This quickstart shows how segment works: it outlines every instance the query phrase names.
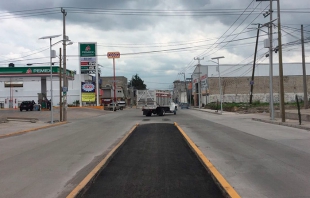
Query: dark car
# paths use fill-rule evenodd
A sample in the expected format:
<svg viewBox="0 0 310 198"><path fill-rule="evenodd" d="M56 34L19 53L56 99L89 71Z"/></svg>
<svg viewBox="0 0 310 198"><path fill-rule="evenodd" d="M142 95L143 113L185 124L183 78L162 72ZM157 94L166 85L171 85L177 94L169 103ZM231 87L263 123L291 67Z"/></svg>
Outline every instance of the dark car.
<svg viewBox="0 0 310 198"><path fill-rule="evenodd" d="M189 109L189 104L187 103L182 103L180 104L181 108L182 109Z"/></svg>
<svg viewBox="0 0 310 198"><path fill-rule="evenodd" d="M27 112L28 110L33 111L34 105L35 104L31 101L23 101L20 106L20 111L26 110Z"/></svg>

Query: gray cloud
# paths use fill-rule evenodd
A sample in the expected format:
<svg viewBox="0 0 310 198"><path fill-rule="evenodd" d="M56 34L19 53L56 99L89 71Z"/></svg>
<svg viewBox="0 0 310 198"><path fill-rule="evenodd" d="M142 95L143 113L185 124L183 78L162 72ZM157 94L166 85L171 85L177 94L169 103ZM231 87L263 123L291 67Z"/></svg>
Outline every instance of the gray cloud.
<svg viewBox="0 0 310 198"><path fill-rule="evenodd" d="M2 31L1 36L6 39L3 51L0 50L3 54L18 49L17 53L29 50L38 49L37 44L47 46L48 41L36 41L41 36L62 33L62 15L59 7L66 7L68 14L66 18L67 22L67 33L74 42L88 40L101 42L100 53L104 54L109 50L118 50L122 53L127 53L185 47L189 46L213 44L216 40L192 44L155 48L150 45L155 43L188 42L220 37L236 19L239 15L197 16L152 16L146 15L140 16L92 14L88 12L82 13L74 13L74 8L124 9L175 10L228 9L243 9L252 1L232 0L197 0L193 1L183 0L164 1L160 0L123 1L119 0L111 1L104 1L96 0L90 1L74 0L38 1L30 0L26 1L17 0L13 1L0 1L0 10L12 12L18 10L28 10L47 8L55 8L55 14L49 15L42 15L19 19L18 27L7 25L8 30ZM118 67L117 73L129 77L138 72L146 82L172 82L178 72L172 75L163 72L173 70L182 70L196 56L206 50L208 53L208 46L196 48L196 50L168 53L145 54L137 56L130 56L122 57ZM242 41L232 42L222 49L215 53L215 49L205 58L209 60L210 56L223 55L230 58L223 59L223 63L238 63L250 56L243 64L253 61L254 46L255 38ZM293 27L300 28L300 24L309 24L307 14L282 13L282 24ZM310 0L281 0L281 9L298 8L310 8ZM258 14L253 14L233 33L238 33L249 25ZM300 31L292 32L295 37L283 34L283 43L295 40L300 36ZM299 56L299 51L285 52L284 58L294 58ZM257 35L255 30L248 33L239 35L236 39L240 39ZM111 62L101 57L99 62L104 65L109 65L108 74L111 73ZM128 44L133 48L109 47L106 44L124 44ZM253 23L263 23L268 22L269 18L259 16ZM226 35L232 32L240 23L246 15L241 17ZM77 54L76 45L68 47L69 54ZM77 58L68 62L71 68L77 68ZM269 2L263 2L257 9L261 11L267 6ZM259 3L255 1L249 6L252 10ZM134 48L138 44L147 44L141 48ZM264 49L259 52L260 56L268 50ZM243 43L254 42L250 45L243 46ZM234 37L229 37L225 41L230 41ZM310 31L310 25L304 29ZM261 42L258 49L264 47ZM261 41L267 37L261 37ZM49 56L46 50L45 56ZM218 47L225 45L221 43ZM212 49L218 45L213 45ZM187 75L191 72L187 70ZM276 2L273 7L276 8Z"/></svg>

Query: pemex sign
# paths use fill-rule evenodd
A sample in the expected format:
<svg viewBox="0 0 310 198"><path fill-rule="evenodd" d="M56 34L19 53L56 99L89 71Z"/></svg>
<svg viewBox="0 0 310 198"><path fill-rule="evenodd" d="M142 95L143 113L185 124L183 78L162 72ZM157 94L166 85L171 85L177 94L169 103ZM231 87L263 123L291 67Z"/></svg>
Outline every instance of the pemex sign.
<svg viewBox="0 0 310 198"><path fill-rule="evenodd" d="M80 43L80 57L96 57L96 43Z"/></svg>
<svg viewBox="0 0 310 198"><path fill-rule="evenodd" d="M95 42L81 42L83 43L79 43L79 56L80 68L81 74L84 74L95 73L96 69L97 61L97 43Z"/></svg>

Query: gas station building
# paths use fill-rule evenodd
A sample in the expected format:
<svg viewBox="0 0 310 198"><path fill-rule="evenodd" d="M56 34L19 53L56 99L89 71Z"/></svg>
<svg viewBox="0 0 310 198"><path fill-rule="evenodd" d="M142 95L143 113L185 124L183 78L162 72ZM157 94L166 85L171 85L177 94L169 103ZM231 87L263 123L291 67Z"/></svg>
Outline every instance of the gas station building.
<svg viewBox="0 0 310 198"><path fill-rule="evenodd" d="M34 100L36 104L41 104L43 101L51 99L51 91L50 66L31 67L27 66L28 67L0 67L0 108L19 108L20 103L23 101L30 101ZM67 103L71 105L74 101L79 100L81 82L84 75L76 75L74 71L67 70L66 74L68 82ZM60 70L58 66L53 66L52 69L53 103L54 106L59 106L60 98L60 87L59 80Z"/></svg>

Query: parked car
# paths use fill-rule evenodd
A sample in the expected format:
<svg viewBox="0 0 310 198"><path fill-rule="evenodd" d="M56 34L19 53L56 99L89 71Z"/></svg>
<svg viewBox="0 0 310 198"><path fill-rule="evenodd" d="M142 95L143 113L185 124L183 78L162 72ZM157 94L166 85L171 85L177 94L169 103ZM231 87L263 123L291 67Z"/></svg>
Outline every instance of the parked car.
<svg viewBox="0 0 310 198"><path fill-rule="evenodd" d="M113 111L114 105L113 101L112 103L104 105L104 110L108 110ZM120 107L116 102L116 105L114 111L121 109L120 108Z"/></svg>
<svg viewBox="0 0 310 198"><path fill-rule="evenodd" d="M34 104L36 104L32 101L23 101L20 106L20 111L26 110L27 111L33 111L34 107Z"/></svg>
<svg viewBox="0 0 310 198"><path fill-rule="evenodd" d="M181 108L182 109L189 109L189 104L187 103L182 103L180 104Z"/></svg>

